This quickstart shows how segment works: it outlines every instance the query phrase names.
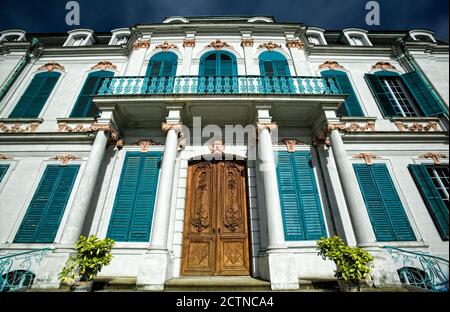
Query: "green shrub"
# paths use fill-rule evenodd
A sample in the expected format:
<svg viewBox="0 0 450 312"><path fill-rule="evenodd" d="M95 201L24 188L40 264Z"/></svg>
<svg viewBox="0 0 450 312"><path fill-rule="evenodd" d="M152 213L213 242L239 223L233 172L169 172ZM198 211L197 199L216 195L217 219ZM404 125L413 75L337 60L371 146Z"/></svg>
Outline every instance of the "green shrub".
<svg viewBox="0 0 450 312"><path fill-rule="evenodd" d="M88 238L81 236L76 245L77 254L70 256L60 274L59 275L61 281L69 285L77 284L75 283L80 282L93 281L102 268L104 266L109 264L112 258L111 251L114 244L114 240L108 238L104 239L99 239L95 236L91 236Z"/></svg>
<svg viewBox="0 0 450 312"><path fill-rule="evenodd" d="M373 260L373 256L363 249L356 247L350 247L344 243L342 239L336 236L337 237L321 238L317 243L317 247L319 250L319 254L324 260L327 259L334 261L336 265L335 276L339 279L352 284L359 284L359 282L366 279L371 270L369 265Z"/></svg>

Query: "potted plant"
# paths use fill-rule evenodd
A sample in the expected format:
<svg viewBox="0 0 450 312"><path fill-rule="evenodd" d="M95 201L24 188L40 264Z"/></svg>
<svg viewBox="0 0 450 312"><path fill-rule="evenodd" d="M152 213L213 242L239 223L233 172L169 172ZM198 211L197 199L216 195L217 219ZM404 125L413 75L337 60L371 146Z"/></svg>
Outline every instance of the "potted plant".
<svg viewBox="0 0 450 312"><path fill-rule="evenodd" d="M99 239L95 236L91 236L88 238L81 236L76 244L77 253L70 256L59 275L60 281L70 286L75 292L87 292L92 291L93 281L102 268L104 266L110 263L112 258L111 251L114 244L114 240L108 238L104 239Z"/></svg>
<svg viewBox="0 0 450 312"><path fill-rule="evenodd" d="M335 275L338 279L338 283L341 291L360 291L361 287L361 282L367 279L371 270L370 264L373 260L373 256L363 249L356 247L350 247L344 243L344 242L340 237L336 236L335 237L325 238L321 238L317 243L317 247L319 250L319 254L324 260L328 259L334 261L336 265Z"/></svg>

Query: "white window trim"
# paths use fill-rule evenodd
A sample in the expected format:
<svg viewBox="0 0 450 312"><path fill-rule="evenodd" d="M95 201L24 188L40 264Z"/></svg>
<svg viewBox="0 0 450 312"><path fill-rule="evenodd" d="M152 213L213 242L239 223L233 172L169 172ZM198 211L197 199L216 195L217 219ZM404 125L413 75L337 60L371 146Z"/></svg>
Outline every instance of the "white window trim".
<svg viewBox="0 0 450 312"><path fill-rule="evenodd" d="M310 44L309 37L310 36L314 36L318 37L320 43L318 44L321 45L328 45L328 44L324 35L324 29L313 27L309 27L306 32L306 36L308 37L308 41Z"/></svg>
<svg viewBox="0 0 450 312"><path fill-rule="evenodd" d="M93 44L94 42L94 36L93 38L94 33L92 30L86 29L76 29L68 32L69 35L66 41L63 45L65 47L72 47L76 39L77 38L81 36L85 37L81 44L76 46L89 46Z"/></svg>
<svg viewBox="0 0 450 312"><path fill-rule="evenodd" d="M363 47L364 46L373 46L367 35L368 31L364 30L365 29L349 28L351 29L347 29L343 30L343 32L345 39L348 44L352 46L356 46L353 41L352 36L356 36L361 37L361 38L364 43Z"/></svg>
<svg viewBox="0 0 450 312"><path fill-rule="evenodd" d="M131 33L129 29L127 28L120 28L122 29L118 29L112 30L112 36L110 42L107 44L110 45L122 45L128 43ZM126 37L128 42L119 44L119 42L120 38L124 38L122 37Z"/></svg>

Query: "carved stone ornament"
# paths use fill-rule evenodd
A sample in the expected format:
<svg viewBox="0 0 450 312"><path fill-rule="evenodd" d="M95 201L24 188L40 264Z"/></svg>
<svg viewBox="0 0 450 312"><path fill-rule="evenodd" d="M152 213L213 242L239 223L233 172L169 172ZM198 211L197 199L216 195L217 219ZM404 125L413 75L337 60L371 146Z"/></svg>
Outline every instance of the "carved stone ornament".
<svg viewBox="0 0 450 312"><path fill-rule="evenodd" d="M359 124L353 123L347 126L346 125L345 131L348 132L368 131L375 131L375 122L367 122L366 125L363 126Z"/></svg>
<svg viewBox="0 0 450 312"><path fill-rule="evenodd" d="M217 50L223 49L225 47L232 49L233 49L230 45L225 42L220 41L222 40L217 39L217 40L212 42L208 45L205 47L209 48L211 47Z"/></svg>
<svg viewBox="0 0 450 312"><path fill-rule="evenodd" d="M115 149L118 150L122 150L124 146L125 143L123 139L119 139L119 141L118 139L115 145Z"/></svg>
<svg viewBox="0 0 450 312"><path fill-rule="evenodd" d="M295 39L289 39L291 40L287 40L286 45L287 48L295 48L302 49L304 48L304 44L301 40Z"/></svg>
<svg viewBox="0 0 450 312"><path fill-rule="evenodd" d="M216 139L209 145L209 149L210 149L212 155L221 155L223 154L225 150L225 146L223 140L221 139Z"/></svg>
<svg viewBox="0 0 450 312"><path fill-rule="evenodd" d="M180 123L175 124L167 123L163 123L162 125L162 129L165 133L166 132L170 130L174 130L178 133L182 132L182 124Z"/></svg>
<svg viewBox="0 0 450 312"><path fill-rule="evenodd" d="M409 131L410 132L428 132L432 130L435 131L439 131L438 123L434 122L430 122L426 124L422 124L417 122L415 122L410 125L406 124L402 122L394 122L394 123L399 130L400 131L405 132Z"/></svg>
<svg viewBox="0 0 450 312"><path fill-rule="evenodd" d="M269 42L261 44L262 45L259 45L258 49L262 49L264 48L268 50L268 51L272 51L277 48L281 48L281 45L274 43L271 41L269 41Z"/></svg>
<svg viewBox="0 0 450 312"><path fill-rule="evenodd" d="M319 65L319 70L321 70L327 68L330 70L341 69L346 69L337 62L335 61L325 61L323 64Z"/></svg>
<svg viewBox="0 0 450 312"><path fill-rule="evenodd" d="M183 47L195 47L196 43L196 40L194 39L185 39L183 42Z"/></svg>
<svg viewBox="0 0 450 312"><path fill-rule="evenodd" d="M196 205L194 209L193 213L191 217L191 225L193 225L199 233L210 226L208 216L206 212L208 208L208 173L211 169L211 164L206 162L201 162L195 166L195 171L199 172L197 178L197 192Z"/></svg>
<svg viewBox="0 0 450 312"><path fill-rule="evenodd" d="M135 50L145 48L145 49L150 47L150 40L136 40L133 45L133 49Z"/></svg>
<svg viewBox="0 0 450 312"><path fill-rule="evenodd" d="M4 154L0 154L0 160L9 160L12 159Z"/></svg>
<svg viewBox="0 0 450 312"><path fill-rule="evenodd" d="M117 68L118 67L109 61L101 61L91 68L93 70L102 70L111 69L116 70Z"/></svg>
<svg viewBox="0 0 450 312"><path fill-rule="evenodd" d="M295 152L295 145L299 145L304 144L304 143L295 139L286 139L288 138L281 140L280 144L286 145L288 152L291 153Z"/></svg>
<svg viewBox="0 0 450 312"><path fill-rule="evenodd" d="M430 152L420 156L422 157L420 158L431 159L432 159L436 165L440 165L441 163L441 159L445 159L448 158L447 155L446 155L442 153Z"/></svg>
<svg viewBox="0 0 450 312"><path fill-rule="evenodd" d="M235 232L238 226L243 223L241 210L238 205L238 178L243 169L242 165L234 163L226 163L226 169L227 189L229 193L230 199L228 203L227 202L228 206L225 212L224 225L230 232Z"/></svg>
<svg viewBox="0 0 450 312"><path fill-rule="evenodd" d="M26 126L24 126L20 124L15 124L9 127L3 123L0 123L0 131L6 133L31 133L35 132L38 127L39 127L39 123L31 123L30 125Z"/></svg>
<svg viewBox="0 0 450 312"><path fill-rule="evenodd" d="M170 51L168 50L173 49L178 50L178 46L174 45L176 44L168 43L167 41L162 44L156 46L155 48L158 49L162 49L164 53L165 52Z"/></svg>
<svg viewBox="0 0 450 312"><path fill-rule="evenodd" d="M48 70L46 71L51 72L55 70L56 69L61 71L65 71L65 67L55 62L50 62L40 67L38 70Z"/></svg>
<svg viewBox="0 0 450 312"><path fill-rule="evenodd" d="M371 153L359 153L361 154L353 155L354 160L355 159L364 159L367 165L372 165L373 163L373 159L379 158L377 156Z"/></svg>
<svg viewBox="0 0 450 312"><path fill-rule="evenodd" d="M74 127L69 126L65 123L58 123L58 132L81 133L94 132L103 131L107 134L110 141L112 141L116 142L119 138L119 134L111 128L111 125L105 124L100 124L94 123L86 127L84 125L80 124Z"/></svg>
<svg viewBox="0 0 450 312"><path fill-rule="evenodd" d="M264 129L268 129L269 131L270 132L276 129L277 129L277 124L274 122L270 123L258 123L256 124L258 132L264 130Z"/></svg>
<svg viewBox="0 0 450 312"><path fill-rule="evenodd" d="M244 47L253 47L254 41L255 40L248 38L244 38L246 39L242 39L241 42L241 46Z"/></svg>
<svg viewBox="0 0 450 312"><path fill-rule="evenodd" d="M56 160L61 162L62 166L66 166L67 165L69 161L73 161L81 159L80 157L71 154L67 154L65 155L61 155L55 156L49 159L52 160Z"/></svg>
<svg viewBox="0 0 450 312"><path fill-rule="evenodd" d="M380 69L384 71L386 71L388 69L395 69L397 68L388 62L377 62L376 64L372 65L372 70L376 69Z"/></svg>
<svg viewBox="0 0 450 312"><path fill-rule="evenodd" d="M150 139L144 139L139 141L135 144L132 145L136 146L140 146L141 150L141 152L145 153L149 151L150 146L160 145L162 145Z"/></svg>

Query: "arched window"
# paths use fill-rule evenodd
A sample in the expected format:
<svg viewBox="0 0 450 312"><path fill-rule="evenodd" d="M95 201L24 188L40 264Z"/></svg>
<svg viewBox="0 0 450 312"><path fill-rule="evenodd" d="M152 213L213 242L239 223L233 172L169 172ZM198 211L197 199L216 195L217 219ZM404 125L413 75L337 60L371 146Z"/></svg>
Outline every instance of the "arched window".
<svg viewBox="0 0 450 312"><path fill-rule="evenodd" d="M236 58L231 53L223 51L214 51L203 55L200 61L200 66L199 75L211 77L212 76L233 76L237 75L237 65Z"/></svg>
<svg viewBox="0 0 450 312"><path fill-rule="evenodd" d="M348 95L344 103L336 112L336 116L356 116L360 117L364 116L362 109L349 78L346 72L338 70L326 70L321 72L321 77L334 77L338 86L342 93Z"/></svg>
<svg viewBox="0 0 450 312"><path fill-rule="evenodd" d="M44 72L35 75L27 88L12 112L8 118L37 118L41 112L43 108L54 88L58 80L61 75L59 72Z"/></svg>
<svg viewBox="0 0 450 312"><path fill-rule="evenodd" d="M161 52L156 54L151 58L146 72L146 76L159 77L172 77L176 75L176 72L178 63L178 59L175 53L169 52Z"/></svg>
<svg viewBox="0 0 450 312"><path fill-rule="evenodd" d="M288 64L286 58L281 54L277 52L271 51L267 51L262 53L259 57L260 68L260 72L262 76L291 76Z"/></svg>
<svg viewBox="0 0 450 312"><path fill-rule="evenodd" d="M95 117L99 115L99 111L97 106L92 103L92 98L98 90L103 79L103 78L110 77L114 76L114 73L110 71L97 71L89 74L85 82L70 116L71 117Z"/></svg>

